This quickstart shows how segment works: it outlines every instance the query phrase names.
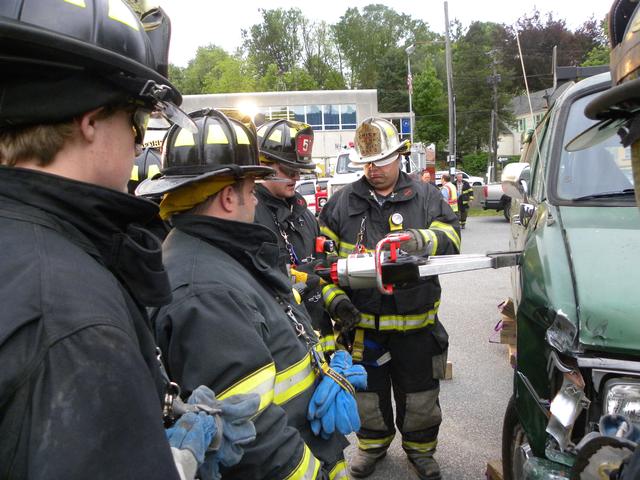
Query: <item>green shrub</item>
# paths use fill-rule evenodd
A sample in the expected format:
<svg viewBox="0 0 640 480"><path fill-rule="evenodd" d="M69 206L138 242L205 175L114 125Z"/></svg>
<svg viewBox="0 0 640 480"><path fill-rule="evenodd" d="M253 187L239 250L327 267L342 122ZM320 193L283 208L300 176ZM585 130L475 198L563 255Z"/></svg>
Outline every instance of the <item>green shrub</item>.
<svg viewBox="0 0 640 480"><path fill-rule="evenodd" d="M475 176L482 176L486 173L487 169L488 159L488 153L480 152L481 153L469 154L465 154L459 167L464 170L467 174Z"/></svg>

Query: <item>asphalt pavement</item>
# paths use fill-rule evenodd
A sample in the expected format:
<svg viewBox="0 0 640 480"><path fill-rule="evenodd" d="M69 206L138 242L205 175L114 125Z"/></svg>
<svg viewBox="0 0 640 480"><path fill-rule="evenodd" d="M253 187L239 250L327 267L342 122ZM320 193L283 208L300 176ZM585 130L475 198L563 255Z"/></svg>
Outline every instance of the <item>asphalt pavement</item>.
<svg viewBox="0 0 640 480"><path fill-rule="evenodd" d="M484 479L487 461L500 459L502 418L511 392L513 371L508 362L506 345L496 343L499 339L493 328L500 317L496 305L511 295L510 268L495 270L484 270L440 276L443 292L439 316L450 335L449 359L453 364L453 379L441 382L440 400L443 416L436 457L441 467L443 480ZM509 249L509 225L501 215L490 217L470 217L467 221L467 228L462 231L462 253L482 253ZM401 447L401 438L398 432L385 459L379 462L375 473L368 478L372 480L401 479L416 479ZM351 444L345 452L348 460L355 450L355 436L351 435Z"/></svg>

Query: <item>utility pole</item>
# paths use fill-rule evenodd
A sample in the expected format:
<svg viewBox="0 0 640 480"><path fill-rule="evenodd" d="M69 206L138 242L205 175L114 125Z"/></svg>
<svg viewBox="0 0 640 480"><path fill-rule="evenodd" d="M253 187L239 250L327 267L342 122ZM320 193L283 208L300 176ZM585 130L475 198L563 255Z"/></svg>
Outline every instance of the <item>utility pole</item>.
<svg viewBox="0 0 640 480"><path fill-rule="evenodd" d="M454 176L456 169L456 126L455 103L455 99L453 91L453 82L452 61L449 29L448 8L448 2L444 0L445 28L445 35L446 43L445 43L447 79L449 114L449 142L448 147L449 151L448 160L449 173Z"/></svg>
<svg viewBox="0 0 640 480"><path fill-rule="evenodd" d="M493 108L491 114L491 128L489 168L488 167L489 175L488 182L495 182L496 178L497 158L498 119L498 84L501 80L501 76L497 72L497 67L498 63L497 56L498 51L494 49L488 52L492 59L492 74L488 79L488 83L492 85Z"/></svg>
<svg viewBox="0 0 640 480"><path fill-rule="evenodd" d="M410 140L412 147L414 142L414 116L412 106L413 82L412 78L410 57L414 53L415 49L415 45L411 45L405 49L407 56L407 85L409 96L409 103L410 125Z"/></svg>

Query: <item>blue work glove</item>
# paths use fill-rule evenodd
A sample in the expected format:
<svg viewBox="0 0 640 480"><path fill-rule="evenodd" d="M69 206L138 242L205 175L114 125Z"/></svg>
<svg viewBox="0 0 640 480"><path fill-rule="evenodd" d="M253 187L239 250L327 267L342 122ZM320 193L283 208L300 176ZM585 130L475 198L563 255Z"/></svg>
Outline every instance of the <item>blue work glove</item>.
<svg viewBox="0 0 640 480"><path fill-rule="evenodd" d="M335 405L335 419L336 429L344 435L359 431L361 425L356 400L349 392L343 390L337 394Z"/></svg>
<svg viewBox="0 0 640 480"><path fill-rule="evenodd" d="M328 375L325 375L316 389L309 404L307 417L310 422L312 430L315 435L319 435L326 439L337 430L344 434L359 430L360 424L355 398ZM335 353L331 359L330 366L333 370L346 378L354 388L362 389L366 388L366 370L360 365L353 365L351 357L348 352L341 350Z"/></svg>
<svg viewBox="0 0 640 480"><path fill-rule="evenodd" d="M367 386L367 373L364 367L361 365L356 364L351 366L343 372L343 374L356 390L365 390Z"/></svg>
<svg viewBox="0 0 640 480"><path fill-rule="evenodd" d="M309 404L307 417L308 419L321 418L325 415L334 401L337 394L341 388L330 376L324 376L314 392Z"/></svg>
<svg viewBox="0 0 640 480"><path fill-rule="evenodd" d="M322 429L321 434L322 438L327 439L334 433L336 424L336 407L335 402L332 402L326 412L324 416L321 417L321 421Z"/></svg>
<svg viewBox="0 0 640 480"><path fill-rule="evenodd" d="M219 416L222 426L222 435L221 440L216 451L207 453L204 463L198 470L199 475L202 480L219 480L221 476L219 469L221 464L227 467L235 465L239 463L244 453L242 446L254 440L256 435L255 427L251 420L258 410L260 402L260 396L256 394L235 395L222 401L216 399L214 392L205 386L199 386L191 395L187 402L191 404L202 404L219 411Z"/></svg>
<svg viewBox="0 0 640 480"><path fill-rule="evenodd" d="M216 432L216 425L213 417L203 412L196 413L192 412L188 412L180 417L174 425L165 431L171 447L181 450L187 450L192 453L198 464L204 463L205 452L214 436Z"/></svg>
<svg viewBox="0 0 640 480"><path fill-rule="evenodd" d="M309 404L307 418L310 420L314 418L322 418L327 412L341 388L331 377L325 375L316 389ZM346 367L347 369L352 363L352 359L348 352L339 349L331 358L330 367L341 375Z"/></svg>

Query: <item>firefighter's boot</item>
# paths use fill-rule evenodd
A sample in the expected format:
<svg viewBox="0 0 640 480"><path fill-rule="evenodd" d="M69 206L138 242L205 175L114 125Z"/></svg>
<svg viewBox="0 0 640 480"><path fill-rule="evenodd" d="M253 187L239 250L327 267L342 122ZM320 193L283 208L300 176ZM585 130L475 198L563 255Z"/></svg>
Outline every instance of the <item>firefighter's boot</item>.
<svg viewBox="0 0 640 480"><path fill-rule="evenodd" d="M364 478L370 476L375 471L376 463L386 455L386 449L375 453L358 449L350 462L350 472L353 477L360 478Z"/></svg>
<svg viewBox="0 0 640 480"><path fill-rule="evenodd" d="M440 480L441 478L440 469L438 463L433 457L433 453L429 453L427 454L413 455L408 457L411 466L421 480Z"/></svg>

